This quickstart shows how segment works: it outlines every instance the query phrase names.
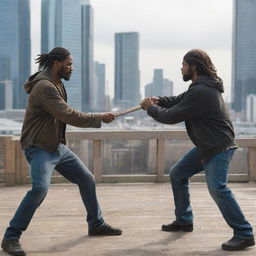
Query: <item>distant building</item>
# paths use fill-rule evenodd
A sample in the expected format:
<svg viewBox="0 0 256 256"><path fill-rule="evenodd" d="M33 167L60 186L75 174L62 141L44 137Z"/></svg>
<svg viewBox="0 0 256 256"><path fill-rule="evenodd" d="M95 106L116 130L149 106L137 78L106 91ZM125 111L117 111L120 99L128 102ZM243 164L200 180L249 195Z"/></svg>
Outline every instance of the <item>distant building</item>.
<svg viewBox="0 0 256 256"><path fill-rule="evenodd" d="M255 48L256 42L256 0L234 0L233 32L232 77L232 107L236 112L240 112L245 110L247 95L256 94L256 46Z"/></svg>
<svg viewBox="0 0 256 256"><path fill-rule="evenodd" d="M89 93L85 87L90 85L85 81L88 79L83 76L82 78L82 72L88 72L84 65L88 64L84 61L88 53L87 51L88 45L87 37L90 32L86 31L88 27L86 13L87 8L86 5L87 1L75 0L70 1L68 0L42 0L41 31L41 52L48 52L53 48L59 46L66 48L70 51L73 58L74 67L74 71L69 82L65 83L68 96L68 104L79 110L82 110L84 102L88 102L89 97ZM92 61L90 60L91 65L93 65Z"/></svg>
<svg viewBox="0 0 256 256"><path fill-rule="evenodd" d="M145 88L145 97L155 96L154 91L154 84L152 83L150 83L146 85Z"/></svg>
<svg viewBox="0 0 256 256"><path fill-rule="evenodd" d="M30 75L31 71L31 51L30 28L30 4L29 0L1 0L0 7L0 81L9 81L8 85L4 82L1 87L8 95L7 100L5 97L5 102L9 102L9 99L13 99L11 108L20 109L25 108L27 100L27 94L25 93L23 85L26 80ZM10 107L9 103L7 103L8 107ZM12 84L12 90L10 85L10 84ZM10 94L12 91L12 97Z"/></svg>
<svg viewBox="0 0 256 256"><path fill-rule="evenodd" d="M10 80L6 80L4 81L0 81L0 110L12 109L13 107L13 88L12 81Z"/></svg>
<svg viewBox="0 0 256 256"><path fill-rule="evenodd" d="M153 88L154 94L152 95L159 96L163 96L163 70L161 69L156 69L154 70L153 83Z"/></svg>
<svg viewBox="0 0 256 256"><path fill-rule="evenodd" d="M145 97L156 96L172 96L173 94L173 82L163 77L163 70L161 69L155 69L152 83L146 85L145 88Z"/></svg>
<svg viewBox="0 0 256 256"><path fill-rule="evenodd" d="M163 96L173 96L173 81L169 81L171 80L165 78L164 80L163 78Z"/></svg>
<svg viewBox="0 0 256 256"><path fill-rule="evenodd" d="M246 120L247 122L251 122L256 123L256 95L254 94L249 94L251 95L247 95L246 100Z"/></svg>
<svg viewBox="0 0 256 256"><path fill-rule="evenodd" d="M115 36L115 83L114 102L117 107L130 107L139 104L141 99L140 92L140 83L139 60L139 33L135 32L129 32L125 33L116 33Z"/></svg>
<svg viewBox="0 0 256 256"><path fill-rule="evenodd" d="M98 94L94 84L94 58L93 54L94 38L93 20L94 15L92 6L89 3L89 1L83 0L81 8L82 14L81 19L82 17L82 34L81 49L82 51L81 56L82 60L81 69L82 81L81 79L82 85L81 84L82 92L82 110L87 112L93 110L92 108L94 97L93 95Z"/></svg>
<svg viewBox="0 0 256 256"><path fill-rule="evenodd" d="M94 64L95 77L94 86L94 93L92 99L92 103L91 107L93 111L106 111L109 109L108 102L108 98L106 94L106 87L105 68L105 64L95 61Z"/></svg>

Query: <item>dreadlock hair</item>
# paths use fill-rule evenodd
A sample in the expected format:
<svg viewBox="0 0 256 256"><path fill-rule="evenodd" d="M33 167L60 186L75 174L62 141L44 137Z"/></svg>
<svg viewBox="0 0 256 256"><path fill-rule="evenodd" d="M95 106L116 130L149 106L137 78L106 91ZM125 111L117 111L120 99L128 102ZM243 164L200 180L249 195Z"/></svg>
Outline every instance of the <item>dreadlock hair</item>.
<svg viewBox="0 0 256 256"><path fill-rule="evenodd" d="M60 61L64 61L70 54L70 52L66 49L62 47L57 47L53 49L48 53L44 53L39 55L36 56L38 56L35 60L36 63L39 64L39 70L42 69L47 69L47 70L51 69L51 68L56 60L62 62Z"/></svg>
<svg viewBox="0 0 256 256"><path fill-rule="evenodd" d="M190 65L194 65L196 69L198 75L204 75L209 76L216 79L220 79L221 78L217 75L217 71L208 54L205 52L199 49L193 49L186 53L183 59Z"/></svg>

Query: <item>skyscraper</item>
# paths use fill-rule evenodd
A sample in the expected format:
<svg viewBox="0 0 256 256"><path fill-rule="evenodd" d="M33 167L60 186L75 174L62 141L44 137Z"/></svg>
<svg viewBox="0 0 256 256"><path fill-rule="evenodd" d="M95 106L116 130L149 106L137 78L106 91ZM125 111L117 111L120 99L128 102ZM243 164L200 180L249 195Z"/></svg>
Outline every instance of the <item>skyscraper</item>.
<svg viewBox="0 0 256 256"><path fill-rule="evenodd" d="M26 107L27 96L24 90L23 85L30 74L31 70L31 62L30 58L31 54L30 27L30 7L29 0L1 0L0 11L0 81L9 81L7 86L11 86L14 88L8 88L8 91L13 93L13 95L9 97L13 98L13 108L17 109Z"/></svg>
<svg viewBox="0 0 256 256"><path fill-rule="evenodd" d="M41 52L49 52L53 48L59 46L66 48L70 51L73 58L74 71L70 80L70 81L65 84L68 96L68 103L73 107L80 110L82 109L81 82L81 40L82 36L81 21L81 0L42 0L41 32Z"/></svg>
<svg viewBox="0 0 256 256"><path fill-rule="evenodd" d="M152 83L150 83L146 85L144 89L145 89L145 97L150 97L155 96L154 91L154 84Z"/></svg>
<svg viewBox="0 0 256 256"><path fill-rule="evenodd" d="M246 96L250 94L256 94L256 46L256 29L255 31L256 23L256 0L234 0L233 32L233 40L232 79L232 108L237 112L245 110Z"/></svg>
<svg viewBox="0 0 256 256"><path fill-rule="evenodd" d="M172 96L173 94L173 82L163 77L163 70L161 69L155 69L154 71L153 82L145 86L145 97L156 96Z"/></svg>
<svg viewBox="0 0 256 256"><path fill-rule="evenodd" d="M154 94L153 95L159 96L163 96L163 70L161 69L155 69L154 71L153 82L154 86L153 87Z"/></svg>
<svg viewBox="0 0 256 256"><path fill-rule="evenodd" d="M116 106L125 107L130 107L139 103L141 98L140 95L140 84L139 61L139 34L136 32L129 32L127 33L116 33L115 36L115 86L114 101Z"/></svg>
<svg viewBox="0 0 256 256"><path fill-rule="evenodd" d="M93 111L107 111L108 106L107 102L106 87L105 68L105 64L95 61L94 64L95 75L94 88L95 88L94 93L92 98L93 102L92 105Z"/></svg>
<svg viewBox="0 0 256 256"><path fill-rule="evenodd" d="M82 53L81 52L82 60L82 65L81 63L82 73L82 111L91 111L93 102L93 95L97 93L96 89L94 85L94 80L93 75L94 77L93 46L93 9L88 0L83 0L81 3L82 12L81 16L82 20L82 39L81 43L82 43L81 47Z"/></svg>
<svg viewBox="0 0 256 256"><path fill-rule="evenodd" d="M13 107L13 101L12 94L13 96L12 88L13 90L12 83L10 80L6 80L4 81L0 81L0 110L12 109Z"/></svg>
<svg viewBox="0 0 256 256"><path fill-rule="evenodd" d="M251 122L256 123L256 95L250 94L251 95L247 95L246 100L246 106L245 110L246 114L246 120L247 122Z"/></svg>
<svg viewBox="0 0 256 256"><path fill-rule="evenodd" d="M163 96L173 96L173 81L168 80L170 79L164 78L163 81Z"/></svg>

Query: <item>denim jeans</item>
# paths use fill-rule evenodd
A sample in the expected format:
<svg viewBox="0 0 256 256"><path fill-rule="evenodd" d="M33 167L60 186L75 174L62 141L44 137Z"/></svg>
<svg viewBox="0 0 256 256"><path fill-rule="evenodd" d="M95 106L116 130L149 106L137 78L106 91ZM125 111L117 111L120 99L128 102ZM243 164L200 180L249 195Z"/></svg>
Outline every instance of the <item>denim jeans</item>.
<svg viewBox="0 0 256 256"><path fill-rule="evenodd" d="M229 165L235 150L234 149L230 149L215 155L206 163L202 164L199 158L197 149L195 148L186 153L171 169L170 176L174 198L176 221L182 225L191 224L193 221L192 209L190 204L189 183L189 178L198 173L205 170L206 180L209 192L220 210L227 224L233 229L234 237L246 239L249 239L253 237L253 232L252 227L245 218L232 192L227 186L227 176Z"/></svg>
<svg viewBox="0 0 256 256"><path fill-rule="evenodd" d="M96 191L94 177L77 156L64 145L60 144L57 151L54 154L38 147L30 147L25 150L25 156L31 167L32 188L26 195L19 206L6 231L4 237L6 240L19 239L23 231L26 230L35 212L46 196L49 187L52 174L55 169L67 179L73 183L77 184L79 188L81 197L87 212L87 221L90 228L102 225L104 222L99 204L98 203L96 195Z"/></svg>

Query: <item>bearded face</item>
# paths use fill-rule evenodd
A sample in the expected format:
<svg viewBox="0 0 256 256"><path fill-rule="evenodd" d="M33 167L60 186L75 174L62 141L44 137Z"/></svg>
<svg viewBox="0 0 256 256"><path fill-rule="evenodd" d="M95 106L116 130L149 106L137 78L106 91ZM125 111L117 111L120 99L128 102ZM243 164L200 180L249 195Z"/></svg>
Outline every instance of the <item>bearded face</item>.
<svg viewBox="0 0 256 256"><path fill-rule="evenodd" d="M72 74L73 69L72 64L73 64L72 62L72 58L71 56L67 56L69 57L64 61L63 61L60 69L59 72L60 77L66 80L66 81L70 80L70 78Z"/></svg>
<svg viewBox="0 0 256 256"><path fill-rule="evenodd" d="M67 81L69 81L72 74L72 71L68 71L65 67L62 67L60 71L60 77L66 80Z"/></svg>
<svg viewBox="0 0 256 256"><path fill-rule="evenodd" d="M188 81L192 79L192 73L190 68L187 72L188 73L183 74L183 81L187 82Z"/></svg>
<svg viewBox="0 0 256 256"><path fill-rule="evenodd" d="M185 82L191 80L192 78L192 70L190 65L184 60L182 62L182 66L181 70L183 79Z"/></svg>

